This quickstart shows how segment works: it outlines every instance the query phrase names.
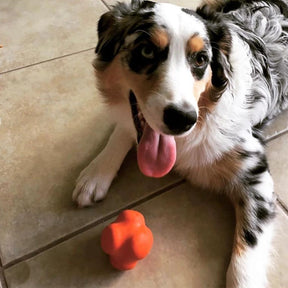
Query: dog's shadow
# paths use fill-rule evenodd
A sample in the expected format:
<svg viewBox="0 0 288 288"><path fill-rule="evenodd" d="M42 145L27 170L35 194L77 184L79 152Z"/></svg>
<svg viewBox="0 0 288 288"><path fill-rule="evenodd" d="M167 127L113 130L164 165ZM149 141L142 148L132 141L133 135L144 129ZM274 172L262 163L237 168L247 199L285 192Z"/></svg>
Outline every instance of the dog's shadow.
<svg viewBox="0 0 288 288"><path fill-rule="evenodd" d="M72 239L68 240L65 245L58 246L51 257L52 267L46 267L45 278L53 278L52 284L56 287L113 287L117 286L116 284L124 274L124 273L113 268L109 261L109 256L104 253L101 248L100 241L102 229L101 225L96 228L82 233Z"/></svg>
<svg viewBox="0 0 288 288"><path fill-rule="evenodd" d="M114 287L115 283L117 283L124 274L124 272L119 271L113 268L109 260L109 256L104 253L101 248L100 240L102 231L105 227L97 227L98 228L92 230L85 233L87 237L80 237L79 241L82 243L78 246L77 244L78 251L74 251L76 257L72 257L72 261L74 262L74 269L73 278L76 281L77 287L85 287L90 285L94 282L95 287ZM80 284L78 283L79 279L82 279Z"/></svg>

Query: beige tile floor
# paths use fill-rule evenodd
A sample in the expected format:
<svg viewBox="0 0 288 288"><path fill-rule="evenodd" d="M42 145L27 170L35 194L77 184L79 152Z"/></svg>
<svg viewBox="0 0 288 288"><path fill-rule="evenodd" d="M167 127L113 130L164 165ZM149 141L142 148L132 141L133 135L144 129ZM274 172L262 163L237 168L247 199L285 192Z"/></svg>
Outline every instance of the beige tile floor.
<svg viewBox="0 0 288 288"><path fill-rule="evenodd" d="M139 173L135 161L135 151L131 152L126 159L107 199L92 208L79 210L71 203L71 194L76 176L97 154L107 139L111 126L95 88L92 68L93 50L97 40L95 30L97 18L115 1L86 0L44 1L25 0L21 1L0 1L0 56L0 258L0 288L79 287L209 287L214 288L223 287L232 244L234 224L233 209L227 200L194 188L172 173L164 178L156 180L146 178ZM149 256L129 272L116 272L110 267L107 257L101 252L99 240L102 229L124 208L132 208L143 213L154 235L154 246ZM279 196L278 215L278 224L273 265L269 274L270 288L288 288L288 213L287 172L288 112L281 115L266 131L270 164L275 183L275 189ZM197 1L183 1L172 1L188 7L196 7Z"/></svg>

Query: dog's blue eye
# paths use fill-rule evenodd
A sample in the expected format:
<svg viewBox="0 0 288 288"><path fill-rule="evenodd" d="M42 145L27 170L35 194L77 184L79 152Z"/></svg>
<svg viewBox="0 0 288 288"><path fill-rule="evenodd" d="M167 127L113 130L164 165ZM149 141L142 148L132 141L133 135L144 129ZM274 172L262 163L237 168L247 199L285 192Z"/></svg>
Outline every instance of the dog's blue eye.
<svg viewBox="0 0 288 288"><path fill-rule="evenodd" d="M143 48L141 50L141 55L145 58L149 59L153 59L154 57L154 52L153 48L147 45L148 46L143 46Z"/></svg>

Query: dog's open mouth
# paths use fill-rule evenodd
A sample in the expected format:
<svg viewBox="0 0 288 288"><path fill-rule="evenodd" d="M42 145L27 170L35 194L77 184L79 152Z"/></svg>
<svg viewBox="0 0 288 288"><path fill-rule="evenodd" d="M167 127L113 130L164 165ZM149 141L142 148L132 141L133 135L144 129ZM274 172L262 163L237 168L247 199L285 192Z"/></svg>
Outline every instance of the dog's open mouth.
<svg viewBox="0 0 288 288"><path fill-rule="evenodd" d="M137 131L137 136L138 146L137 155L138 165L142 173L147 176L159 178L165 176L173 167L175 163L176 159L176 145L174 137L170 135L161 134L152 129L146 121L141 111L134 93L130 90L130 95L129 97L131 108L132 115L135 127Z"/></svg>
<svg viewBox="0 0 288 288"><path fill-rule="evenodd" d="M131 90L130 92L129 98L131 109L132 115L134 123L137 133L137 143L139 143L142 137L146 121L141 111L136 98L133 92Z"/></svg>

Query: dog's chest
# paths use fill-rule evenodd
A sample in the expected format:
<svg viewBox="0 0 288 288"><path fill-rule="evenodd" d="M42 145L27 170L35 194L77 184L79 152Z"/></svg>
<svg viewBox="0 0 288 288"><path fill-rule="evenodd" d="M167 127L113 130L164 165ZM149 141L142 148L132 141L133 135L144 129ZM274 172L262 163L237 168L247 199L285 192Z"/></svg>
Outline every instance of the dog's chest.
<svg viewBox="0 0 288 288"><path fill-rule="evenodd" d="M177 146L177 159L175 167L177 172L195 185L213 190L222 191L228 186L234 183L241 171L243 163L237 149L233 149L220 155L217 155L210 150L204 145L199 145L195 147L190 147L186 144L180 141Z"/></svg>

